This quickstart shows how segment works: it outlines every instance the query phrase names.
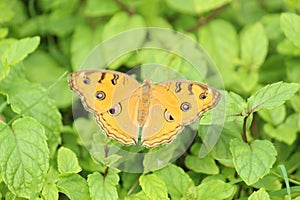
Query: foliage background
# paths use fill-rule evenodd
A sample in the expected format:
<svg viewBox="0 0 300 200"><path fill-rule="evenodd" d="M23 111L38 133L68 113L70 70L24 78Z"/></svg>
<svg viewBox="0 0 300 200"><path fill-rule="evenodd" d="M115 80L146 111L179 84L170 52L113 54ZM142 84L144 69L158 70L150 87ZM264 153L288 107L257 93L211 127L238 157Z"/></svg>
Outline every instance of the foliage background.
<svg viewBox="0 0 300 200"><path fill-rule="evenodd" d="M299 199L300 189L299 135L300 125L300 96L299 92L300 70L300 0L200 0L196 1L168 0L89 0L85 1L75 0L0 0L0 118L0 167L1 173L0 196L5 199L146 199ZM65 72L76 71L87 55L98 43L115 34L128 29L145 26L161 27L177 30L193 38L200 43L213 59L219 69L225 84L227 112L226 122L220 139L211 153L206 158L199 158L197 153L201 143L198 138L186 153L177 161L165 168L148 174L133 174L117 171L93 160L79 139L76 131L73 127L72 110L72 95L67 84ZM138 62L124 62L113 67L122 71L121 66L131 68Z"/></svg>

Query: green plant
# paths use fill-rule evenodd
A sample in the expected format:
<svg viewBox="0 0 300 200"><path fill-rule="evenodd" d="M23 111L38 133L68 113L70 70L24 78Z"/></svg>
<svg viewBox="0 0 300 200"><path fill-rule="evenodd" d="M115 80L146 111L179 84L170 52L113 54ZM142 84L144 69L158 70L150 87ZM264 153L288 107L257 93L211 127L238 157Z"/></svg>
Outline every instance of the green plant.
<svg viewBox="0 0 300 200"><path fill-rule="evenodd" d="M200 1L159 0L100 0L55 0L51 1L41 0L36 1L0 0L0 170L1 174L0 196L7 199L152 199L300 199L300 153L298 137L300 130L300 95L299 90L300 74L300 2L288 0L267 0L263 1L231 0ZM225 123L218 141L210 153L203 158L199 157L201 130L204 126L200 126L198 136L185 154L168 166L156 171L144 174L123 172L105 165L117 159L114 155L110 157L98 158L102 163L92 158L80 139L73 124L72 111L72 94L67 84L66 73L77 70L88 54L97 44L116 34L130 29L145 26L163 27L179 31L192 38L204 47L218 67L225 85L226 115ZM169 64L175 69L184 70L185 62L170 53L164 54L153 51L142 51L122 56L108 67L122 71L147 61L162 61Z"/></svg>

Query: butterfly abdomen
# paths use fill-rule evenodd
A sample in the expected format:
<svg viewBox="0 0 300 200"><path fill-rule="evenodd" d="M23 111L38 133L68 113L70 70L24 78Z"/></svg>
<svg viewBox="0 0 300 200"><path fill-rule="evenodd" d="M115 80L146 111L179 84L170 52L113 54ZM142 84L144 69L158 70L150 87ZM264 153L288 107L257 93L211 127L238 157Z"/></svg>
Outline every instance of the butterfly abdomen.
<svg viewBox="0 0 300 200"><path fill-rule="evenodd" d="M152 96L152 82L150 79L146 79L144 82L144 84L139 88L139 92L140 96L138 104L138 111L137 120L139 124L140 127L143 127L145 124L147 120L149 113L149 109L150 103Z"/></svg>

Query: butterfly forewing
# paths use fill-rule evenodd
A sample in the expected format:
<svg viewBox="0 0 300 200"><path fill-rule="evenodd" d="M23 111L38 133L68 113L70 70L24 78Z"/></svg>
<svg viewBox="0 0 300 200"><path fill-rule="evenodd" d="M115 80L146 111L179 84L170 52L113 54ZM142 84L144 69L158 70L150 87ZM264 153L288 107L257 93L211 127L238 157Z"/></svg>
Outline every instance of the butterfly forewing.
<svg viewBox="0 0 300 200"><path fill-rule="evenodd" d="M82 70L84 71L74 72L69 75L69 85L72 90L79 95L85 108L94 114L98 123L108 136L126 145L129 144L135 144L138 137L138 124L134 123L129 115L134 117L134 110L129 109L129 100L132 95L132 92L141 86L136 80L125 74L113 71L105 70Z"/></svg>

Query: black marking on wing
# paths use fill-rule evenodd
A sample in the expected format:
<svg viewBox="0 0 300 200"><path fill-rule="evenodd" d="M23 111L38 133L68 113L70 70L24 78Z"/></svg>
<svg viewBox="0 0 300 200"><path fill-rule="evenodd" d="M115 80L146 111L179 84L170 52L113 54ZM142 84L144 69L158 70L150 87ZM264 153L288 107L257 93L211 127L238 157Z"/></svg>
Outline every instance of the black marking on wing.
<svg viewBox="0 0 300 200"><path fill-rule="evenodd" d="M190 95L193 95L192 87L193 85L191 82L188 86L188 89L190 93Z"/></svg>
<svg viewBox="0 0 300 200"><path fill-rule="evenodd" d="M116 85L117 83L118 78L119 80L119 75L117 74L113 74L114 77L111 81L113 85Z"/></svg>
<svg viewBox="0 0 300 200"><path fill-rule="evenodd" d="M176 86L175 93L179 93L180 92L182 88L181 87L181 82L176 82Z"/></svg>
<svg viewBox="0 0 300 200"><path fill-rule="evenodd" d="M106 74L107 73L103 72L102 71L101 76L98 82L99 83L101 83L104 78L105 78Z"/></svg>

